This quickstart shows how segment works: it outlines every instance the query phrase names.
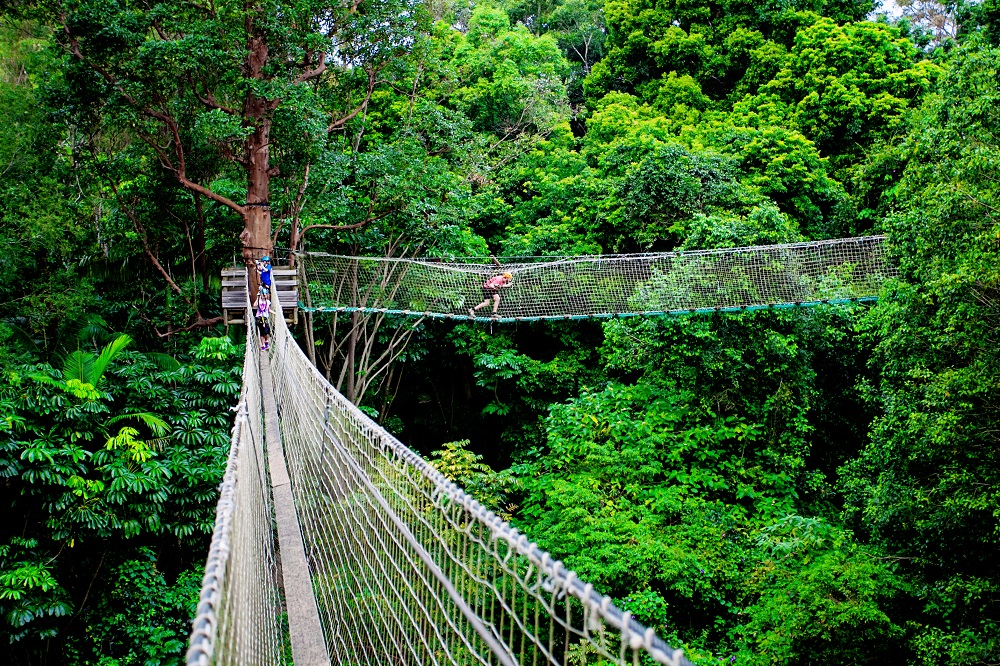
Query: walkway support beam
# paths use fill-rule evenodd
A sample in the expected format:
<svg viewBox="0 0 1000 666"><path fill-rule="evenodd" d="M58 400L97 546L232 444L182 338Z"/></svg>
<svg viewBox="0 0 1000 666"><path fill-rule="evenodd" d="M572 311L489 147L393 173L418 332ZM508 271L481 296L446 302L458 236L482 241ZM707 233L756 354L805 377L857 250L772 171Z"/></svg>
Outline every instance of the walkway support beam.
<svg viewBox="0 0 1000 666"><path fill-rule="evenodd" d="M330 661L313 591L312 583L286 465L278 422L278 415L271 372L270 361L266 352L260 352L260 377L265 426L265 435L277 530L278 543L293 659L295 666L330 666Z"/></svg>

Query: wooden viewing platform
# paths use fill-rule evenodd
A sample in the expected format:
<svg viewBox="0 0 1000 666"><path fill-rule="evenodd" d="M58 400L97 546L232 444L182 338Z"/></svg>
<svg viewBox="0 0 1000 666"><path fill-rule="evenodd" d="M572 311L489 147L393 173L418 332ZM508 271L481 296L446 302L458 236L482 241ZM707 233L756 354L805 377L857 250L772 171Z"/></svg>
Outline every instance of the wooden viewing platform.
<svg viewBox="0 0 1000 666"><path fill-rule="evenodd" d="M247 300L247 275L245 266L235 266L221 270L222 290L221 294L223 315L225 325L246 323L244 319ZM276 291L286 320L290 323L298 323L298 280L296 268L272 266L272 288Z"/></svg>

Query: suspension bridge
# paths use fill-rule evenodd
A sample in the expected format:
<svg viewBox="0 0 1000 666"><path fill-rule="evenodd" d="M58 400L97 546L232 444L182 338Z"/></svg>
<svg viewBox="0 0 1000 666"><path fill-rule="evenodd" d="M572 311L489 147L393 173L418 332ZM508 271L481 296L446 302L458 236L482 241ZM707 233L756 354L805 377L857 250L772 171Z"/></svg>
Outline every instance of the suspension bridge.
<svg viewBox="0 0 1000 666"><path fill-rule="evenodd" d="M199 603L187 655L188 665L231 664L266 666L293 663L297 666L382 664L485 665L616 663L689 664L682 651L674 648L470 496L365 415L326 381L294 341L283 316L273 316L271 346L262 352L255 327L248 326L243 381ZM886 262L880 237L705 252L544 259L503 265L514 279L502 299L500 321L674 314L799 306L873 299L894 269ZM480 298L482 281L499 268L480 263L304 255L300 267L308 284L303 308L314 311L395 313L408 316L490 320L466 312ZM243 320L253 319L247 302Z"/></svg>
<svg viewBox="0 0 1000 666"><path fill-rule="evenodd" d="M519 257L495 264L448 258L363 257L300 253L302 279L307 288L300 306L305 311L385 313L417 317L507 322L667 315L689 313L728 312L849 302L874 299L883 280L895 274L884 253L884 237L873 236L776 245L665 253L563 257ZM484 300L483 283L500 272L513 276L509 288L501 290L501 304L497 316L470 314L469 309Z"/></svg>

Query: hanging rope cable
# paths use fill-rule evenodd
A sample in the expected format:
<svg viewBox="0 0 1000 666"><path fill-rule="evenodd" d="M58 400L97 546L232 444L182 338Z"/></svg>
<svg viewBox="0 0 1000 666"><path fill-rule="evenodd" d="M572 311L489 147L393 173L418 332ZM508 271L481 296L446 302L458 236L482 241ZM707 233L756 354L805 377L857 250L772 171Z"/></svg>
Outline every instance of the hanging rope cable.
<svg viewBox="0 0 1000 666"><path fill-rule="evenodd" d="M391 658L414 664L569 664L577 653L588 651L620 664L630 663L644 652L660 664L685 664L682 651L673 649L612 604L517 531L441 475L432 466L367 417L323 378L291 337L283 318L277 317L271 351L283 441L316 594L332 661L343 664L384 663Z"/></svg>
<svg viewBox="0 0 1000 666"><path fill-rule="evenodd" d="M588 655L622 665L638 663L643 654L660 665L689 665L681 650L675 650L544 551L445 478L426 461L372 421L325 380L294 342L282 317L275 316L269 353L281 440L322 630L332 663L346 665L395 663L421 665L522 664L565 666L589 661ZM269 494L256 435L261 426L260 376L256 372L257 338L251 330L244 376L244 389L198 613L188 655L188 664L276 664L281 653L281 616L274 587L273 528Z"/></svg>
<svg viewBox="0 0 1000 666"><path fill-rule="evenodd" d="M516 321L624 317L803 306L875 299L884 280L896 275L896 269L886 261L882 235L778 245L670 253L565 257L521 257L500 266L463 260L358 257L299 252L309 293L305 311L375 312L450 319ZM487 281L505 273L513 276L508 285L493 290L485 289ZM492 293L501 297L497 315L492 317ZM486 299L491 303L469 312Z"/></svg>
<svg viewBox="0 0 1000 666"><path fill-rule="evenodd" d="M229 456L221 486L215 524L186 662L189 666L240 665L279 666L284 663L282 627L276 620L282 612L274 538L273 508L264 453L264 428L257 353L260 345L255 326L248 327L241 397L237 405ZM253 322L248 302L245 321Z"/></svg>

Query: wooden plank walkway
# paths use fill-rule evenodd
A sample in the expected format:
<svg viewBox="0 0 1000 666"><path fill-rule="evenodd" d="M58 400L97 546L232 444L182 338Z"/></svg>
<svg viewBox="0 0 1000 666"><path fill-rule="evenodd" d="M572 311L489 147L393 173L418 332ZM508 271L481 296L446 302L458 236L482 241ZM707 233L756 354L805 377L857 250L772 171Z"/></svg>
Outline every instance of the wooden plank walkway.
<svg viewBox="0 0 1000 666"><path fill-rule="evenodd" d="M330 660L313 591L311 578L285 460L278 422L278 415L269 357L266 352L258 352L260 356L260 377L265 426L265 436L268 466L270 473L278 540L278 546L294 666L330 666Z"/></svg>

